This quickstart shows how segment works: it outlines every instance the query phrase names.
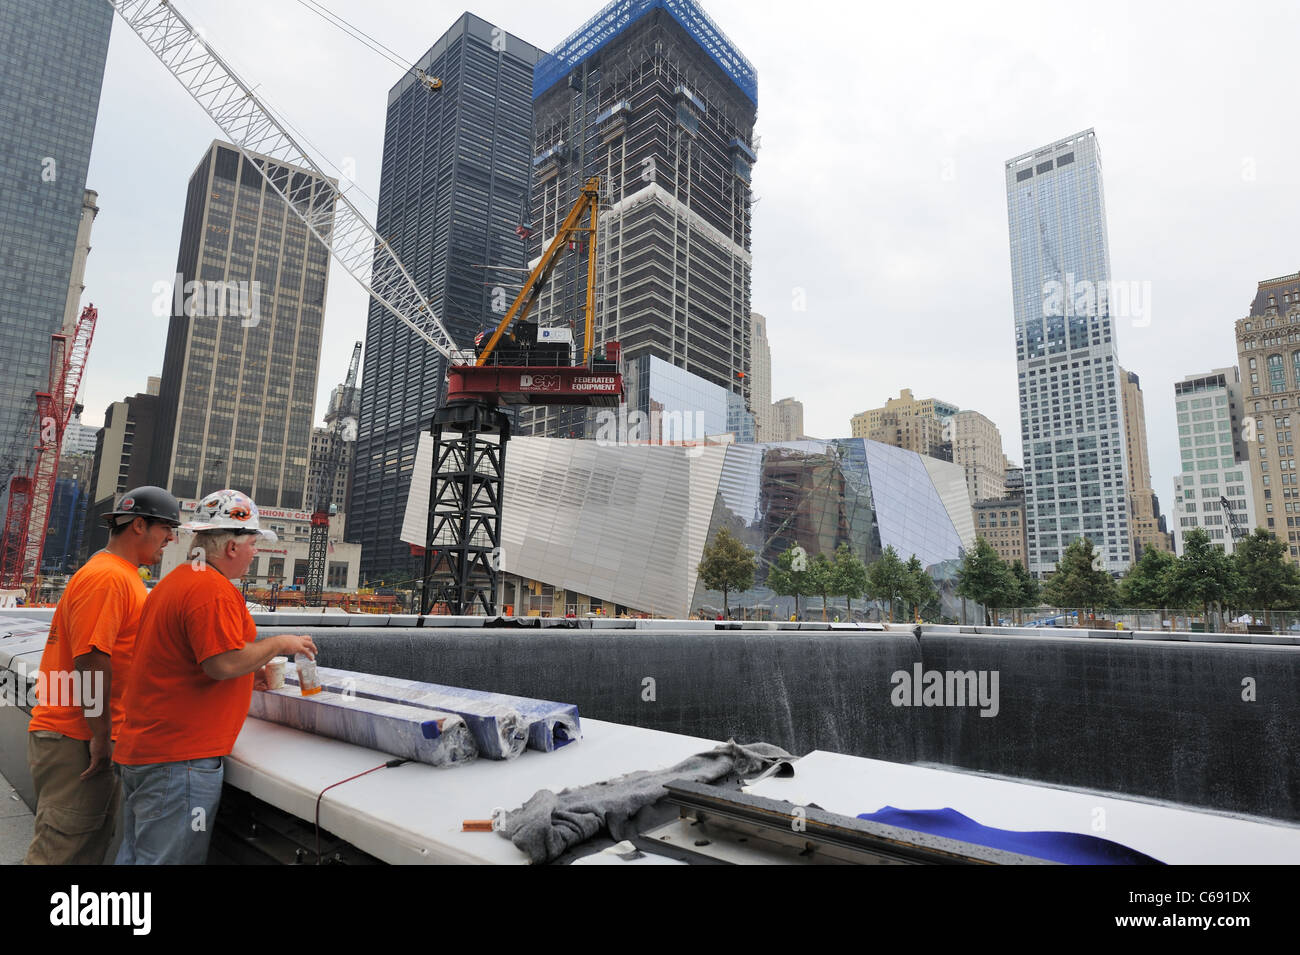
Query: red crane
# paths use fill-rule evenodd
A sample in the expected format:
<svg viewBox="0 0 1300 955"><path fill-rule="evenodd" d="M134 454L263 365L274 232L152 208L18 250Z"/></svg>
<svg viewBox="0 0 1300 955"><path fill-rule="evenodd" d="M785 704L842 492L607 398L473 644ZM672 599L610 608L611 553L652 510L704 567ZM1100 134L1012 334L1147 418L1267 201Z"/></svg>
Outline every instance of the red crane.
<svg viewBox="0 0 1300 955"><path fill-rule="evenodd" d="M71 335L63 331L52 335L48 391L36 392L35 461L29 474L16 476L11 480L3 529L0 539L0 588L13 589L29 586L34 599L39 574L64 435L73 411L98 317L93 303L83 309Z"/></svg>

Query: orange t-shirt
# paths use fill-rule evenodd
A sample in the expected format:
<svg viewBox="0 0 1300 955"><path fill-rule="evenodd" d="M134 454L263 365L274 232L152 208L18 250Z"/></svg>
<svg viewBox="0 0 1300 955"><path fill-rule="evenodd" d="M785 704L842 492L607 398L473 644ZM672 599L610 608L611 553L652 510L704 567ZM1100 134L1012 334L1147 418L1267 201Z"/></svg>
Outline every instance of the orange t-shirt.
<svg viewBox="0 0 1300 955"><path fill-rule="evenodd" d="M123 699L137 640L137 627L148 592L134 564L106 550L93 555L71 578L52 618L46 647L41 658L37 705L33 709L28 731L55 731L72 738L89 741L93 735L81 705L93 706L103 688L95 687L77 673L74 659L96 649L112 657L109 709L112 722L112 738L117 739L124 721Z"/></svg>
<svg viewBox="0 0 1300 955"><path fill-rule="evenodd" d="M182 564L164 577L152 590L141 614L137 650L140 663L132 671L126 691L127 718L114 752L114 761L128 765L162 763L229 755L248 713L254 681L253 673L225 680L212 680L201 667L202 661L227 651L239 650L256 639L256 628L239 590L216 569Z"/></svg>

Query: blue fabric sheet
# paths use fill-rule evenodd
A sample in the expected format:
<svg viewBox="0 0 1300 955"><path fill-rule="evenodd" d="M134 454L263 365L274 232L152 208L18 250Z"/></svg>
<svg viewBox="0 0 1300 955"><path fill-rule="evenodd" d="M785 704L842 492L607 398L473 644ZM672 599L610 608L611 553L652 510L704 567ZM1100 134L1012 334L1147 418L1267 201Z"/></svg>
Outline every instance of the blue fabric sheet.
<svg viewBox="0 0 1300 955"><path fill-rule="evenodd" d="M1160 861L1116 842L1089 835L1056 831L1015 831L985 826L951 808L932 810L904 810L887 806L877 812L859 814L858 818L1056 862L1077 865L1163 865Z"/></svg>

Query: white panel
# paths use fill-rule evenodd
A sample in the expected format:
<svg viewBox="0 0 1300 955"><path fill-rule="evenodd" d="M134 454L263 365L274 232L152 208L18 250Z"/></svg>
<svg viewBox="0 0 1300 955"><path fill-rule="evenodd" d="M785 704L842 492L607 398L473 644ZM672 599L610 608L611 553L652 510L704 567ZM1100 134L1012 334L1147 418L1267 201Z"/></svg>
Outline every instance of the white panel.
<svg viewBox="0 0 1300 955"><path fill-rule="evenodd" d="M976 538L975 522L971 500L963 466L927 456L921 456L922 461L939 496L965 548L973 549Z"/></svg>

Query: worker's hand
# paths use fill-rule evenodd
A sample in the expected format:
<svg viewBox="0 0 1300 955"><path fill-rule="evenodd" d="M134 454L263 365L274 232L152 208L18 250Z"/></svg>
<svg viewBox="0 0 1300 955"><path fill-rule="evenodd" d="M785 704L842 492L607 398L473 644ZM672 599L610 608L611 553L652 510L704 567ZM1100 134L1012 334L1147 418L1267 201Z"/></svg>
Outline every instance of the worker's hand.
<svg viewBox="0 0 1300 955"><path fill-rule="evenodd" d="M281 643L281 655L292 657L297 653L303 653L315 660L318 650L311 637L307 635L286 635L279 636Z"/></svg>
<svg viewBox="0 0 1300 955"><path fill-rule="evenodd" d="M269 681L267 677L265 665L254 672L254 680L253 689L256 691L265 691L269 690Z"/></svg>
<svg viewBox="0 0 1300 955"><path fill-rule="evenodd" d="M78 778L85 780L109 770L111 766L112 748L112 742L108 735L94 735L89 743L90 765Z"/></svg>

